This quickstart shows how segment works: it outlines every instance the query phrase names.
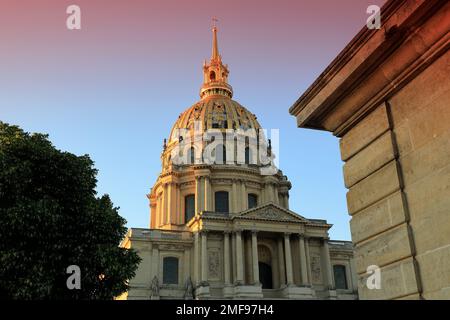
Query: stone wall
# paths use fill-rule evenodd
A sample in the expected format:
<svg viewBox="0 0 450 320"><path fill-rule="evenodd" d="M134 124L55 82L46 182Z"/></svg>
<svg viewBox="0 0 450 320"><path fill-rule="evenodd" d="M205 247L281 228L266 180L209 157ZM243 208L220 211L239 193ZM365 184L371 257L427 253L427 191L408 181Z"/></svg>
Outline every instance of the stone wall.
<svg viewBox="0 0 450 320"><path fill-rule="evenodd" d="M341 159L345 162L343 170L345 184L348 189L347 202L353 241L355 245L355 265L358 276L359 298L367 299L450 299L450 64L448 50L450 46L450 2L434 0L399 1L386 1L381 11L382 25L379 30L362 29L321 75L289 110L296 117L298 126L329 131L340 138ZM381 271L381 289L367 289L368 274L367 267L377 265Z"/></svg>
<svg viewBox="0 0 450 320"><path fill-rule="evenodd" d="M409 216L412 235L415 244L416 258L422 282L423 298L450 299L450 78L450 56L448 52L389 100L394 134L398 151L398 161L403 184L403 190Z"/></svg>
<svg viewBox="0 0 450 320"><path fill-rule="evenodd" d="M349 213L352 217L351 222L352 238L356 248L356 269L361 278L359 287L361 299L384 298L418 298L421 290L424 298L450 298L450 119L450 66L448 52L436 61L400 91L380 105L353 128L344 135L340 141L341 154L344 161L344 181L348 190L347 199ZM366 270L369 265L377 265L381 268L382 280L382 290L369 290L365 284Z"/></svg>

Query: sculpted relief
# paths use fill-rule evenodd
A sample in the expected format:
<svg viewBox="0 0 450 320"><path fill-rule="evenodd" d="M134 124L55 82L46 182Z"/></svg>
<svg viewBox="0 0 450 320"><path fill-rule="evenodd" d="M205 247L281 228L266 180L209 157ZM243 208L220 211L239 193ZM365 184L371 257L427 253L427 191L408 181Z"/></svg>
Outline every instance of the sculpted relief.
<svg viewBox="0 0 450 320"><path fill-rule="evenodd" d="M311 269L312 279L313 283L320 283L321 281L321 265L320 256L318 255L312 255L311 258Z"/></svg>
<svg viewBox="0 0 450 320"><path fill-rule="evenodd" d="M209 251L208 256L208 279L215 280L220 280L221 265L220 264L221 260L220 257L220 253L217 249L213 251Z"/></svg>

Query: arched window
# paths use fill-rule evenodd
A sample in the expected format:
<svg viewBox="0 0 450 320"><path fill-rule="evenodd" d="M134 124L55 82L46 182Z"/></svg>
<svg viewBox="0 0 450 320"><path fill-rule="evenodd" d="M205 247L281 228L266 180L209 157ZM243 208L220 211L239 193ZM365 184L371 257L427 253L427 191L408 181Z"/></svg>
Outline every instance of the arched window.
<svg viewBox="0 0 450 320"><path fill-rule="evenodd" d="M226 164L226 148L223 144L219 144L215 149L215 163L218 164Z"/></svg>
<svg viewBox="0 0 450 320"><path fill-rule="evenodd" d="M250 147L246 147L245 150L245 164L251 164L252 162L252 153L250 149Z"/></svg>
<svg viewBox="0 0 450 320"><path fill-rule="evenodd" d="M191 147L188 151L187 159L186 159L188 162L188 164L194 164L195 162L195 151L194 147Z"/></svg>
<svg viewBox="0 0 450 320"><path fill-rule="evenodd" d="M163 284L178 284L178 268L179 270L178 262L178 258L174 257L165 257L163 260Z"/></svg>
<svg viewBox="0 0 450 320"><path fill-rule="evenodd" d="M257 200L258 198L256 194L248 194L248 207L249 209L257 207Z"/></svg>
<svg viewBox="0 0 450 320"><path fill-rule="evenodd" d="M210 74L210 79L211 81L215 81L216 79L216 75L214 71L211 71Z"/></svg>
<svg viewBox="0 0 450 320"><path fill-rule="evenodd" d="M187 223L195 214L195 196L194 194L190 194L185 196L185 223Z"/></svg>
<svg viewBox="0 0 450 320"><path fill-rule="evenodd" d="M229 213L229 199L228 192L224 191L217 191L219 192L215 192L215 211L221 213Z"/></svg>
<svg viewBox="0 0 450 320"><path fill-rule="evenodd" d="M348 289L346 271L346 267L343 265L334 265L333 268L335 284L336 289Z"/></svg>

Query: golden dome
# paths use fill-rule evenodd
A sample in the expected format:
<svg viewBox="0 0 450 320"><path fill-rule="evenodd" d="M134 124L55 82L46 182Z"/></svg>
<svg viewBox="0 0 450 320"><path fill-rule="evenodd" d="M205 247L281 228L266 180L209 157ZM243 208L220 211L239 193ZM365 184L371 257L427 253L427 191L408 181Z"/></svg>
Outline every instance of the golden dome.
<svg viewBox="0 0 450 320"><path fill-rule="evenodd" d="M194 128L194 123L198 122L201 126L203 132L209 129L244 129L242 130L252 129L257 130L261 128L256 116L237 102L225 96L218 95L214 95L201 100L180 114L171 131L170 136L170 142L175 141L179 138L177 129L189 129L192 135Z"/></svg>

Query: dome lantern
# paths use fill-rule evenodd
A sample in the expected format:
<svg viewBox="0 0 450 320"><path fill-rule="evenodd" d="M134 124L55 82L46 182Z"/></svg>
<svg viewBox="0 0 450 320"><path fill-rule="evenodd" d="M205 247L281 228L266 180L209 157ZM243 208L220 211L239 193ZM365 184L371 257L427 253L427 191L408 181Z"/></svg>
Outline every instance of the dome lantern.
<svg viewBox="0 0 450 320"><path fill-rule="evenodd" d="M204 75L203 84L200 91L200 95L201 99L213 95L218 95L225 96L231 98L233 94L232 87L228 83L228 75L229 73L228 66L222 63L221 55L219 53L217 35L217 27L214 25L212 29L212 53L211 58L209 63L204 63L203 67L203 71Z"/></svg>

